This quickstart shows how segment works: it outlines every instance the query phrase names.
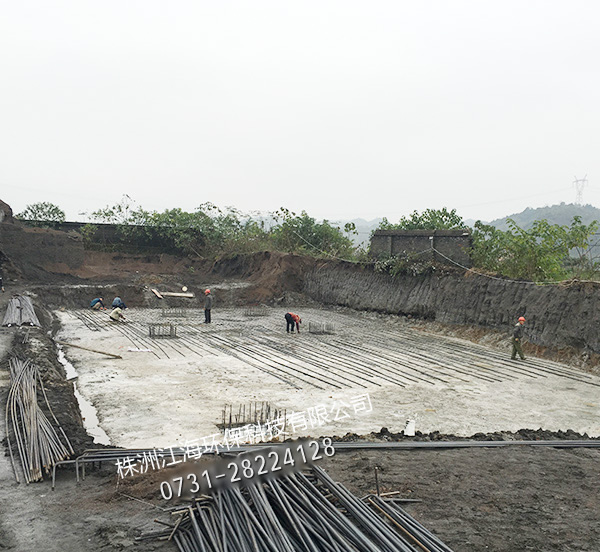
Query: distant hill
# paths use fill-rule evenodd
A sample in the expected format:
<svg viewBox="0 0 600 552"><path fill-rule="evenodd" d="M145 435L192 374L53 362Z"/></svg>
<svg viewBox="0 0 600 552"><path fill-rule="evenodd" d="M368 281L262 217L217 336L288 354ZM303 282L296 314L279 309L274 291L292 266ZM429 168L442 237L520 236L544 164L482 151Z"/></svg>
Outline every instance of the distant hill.
<svg viewBox="0 0 600 552"><path fill-rule="evenodd" d="M491 221L489 224L496 227L501 230L507 230L508 226L506 222L507 218L511 218L521 227L525 229L531 228L535 220L546 219L550 224L570 225L574 216L580 216L584 224L588 224L595 220L600 220L600 209L591 205L565 204L564 202L560 204L546 207L536 208L528 208L521 212L502 218Z"/></svg>

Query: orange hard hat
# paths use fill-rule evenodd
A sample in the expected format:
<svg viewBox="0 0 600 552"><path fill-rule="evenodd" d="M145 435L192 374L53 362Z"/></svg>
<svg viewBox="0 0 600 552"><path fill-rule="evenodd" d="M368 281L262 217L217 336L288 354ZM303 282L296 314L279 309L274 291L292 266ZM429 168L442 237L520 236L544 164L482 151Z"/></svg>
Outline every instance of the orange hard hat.
<svg viewBox="0 0 600 552"><path fill-rule="evenodd" d="M206 289L204 293L207 294L209 294L210 293L210 289Z"/></svg>
<svg viewBox="0 0 600 552"><path fill-rule="evenodd" d="M524 322L526 321L524 317L520 316L522 317L519 317L518 321L520 322Z"/></svg>

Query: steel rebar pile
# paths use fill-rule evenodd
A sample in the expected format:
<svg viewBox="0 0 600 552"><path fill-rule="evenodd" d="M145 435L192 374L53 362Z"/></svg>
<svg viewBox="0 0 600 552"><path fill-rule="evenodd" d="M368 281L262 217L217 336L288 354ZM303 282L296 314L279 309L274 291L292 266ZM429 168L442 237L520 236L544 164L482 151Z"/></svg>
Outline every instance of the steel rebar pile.
<svg viewBox="0 0 600 552"><path fill-rule="evenodd" d="M143 539L159 537L173 539L181 552L293 552L297 551L316 552L452 552L447 546L399 507L390 505L378 497L366 504L347 490L344 486L332 480L322 469L315 467L310 474L299 473L245 488L235 487L219 491L211 497L202 497L191 506L172 512L180 518L167 530L148 535Z"/></svg>
<svg viewBox="0 0 600 552"><path fill-rule="evenodd" d="M43 472L49 473L55 463L71 456L74 452L68 439L50 407L39 371L30 361L13 358L9 360L11 384L6 405L6 432L9 452L16 480L20 482L18 471L13 453L13 445L10 434L11 427L15 447L19 456L23 479L28 483L43 479ZM38 402L38 393L41 402L43 400L55 425L50 422ZM55 427L57 427L63 439L60 438Z"/></svg>
<svg viewBox="0 0 600 552"><path fill-rule="evenodd" d="M35 312L31 298L24 296L18 295L10 298L2 325L5 326L22 326L20 325L40 326L40 323Z"/></svg>

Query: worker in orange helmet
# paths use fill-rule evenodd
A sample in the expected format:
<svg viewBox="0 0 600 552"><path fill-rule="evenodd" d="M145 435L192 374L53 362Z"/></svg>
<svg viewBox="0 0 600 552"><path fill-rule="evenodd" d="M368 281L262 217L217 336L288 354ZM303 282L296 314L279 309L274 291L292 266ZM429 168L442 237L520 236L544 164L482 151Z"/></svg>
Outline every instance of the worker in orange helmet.
<svg viewBox="0 0 600 552"><path fill-rule="evenodd" d="M294 325L297 329L297 333L300 333L300 328L299 326L302 321L300 317L296 314L289 312L285 314L285 318L287 323L286 330L289 334L291 328L291 333L294 333Z"/></svg>
<svg viewBox="0 0 600 552"><path fill-rule="evenodd" d="M522 360L526 360L522 350L523 325L526 321L524 317L520 316L516 325L513 332L512 343L512 354L511 359L515 361L517 352Z"/></svg>
<svg viewBox="0 0 600 552"><path fill-rule="evenodd" d="M213 303L213 297L211 294L210 289L206 289L204 293L205 293L205 304L204 308L205 318L205 323L210 325L211 321L211 311Z"/></svg>

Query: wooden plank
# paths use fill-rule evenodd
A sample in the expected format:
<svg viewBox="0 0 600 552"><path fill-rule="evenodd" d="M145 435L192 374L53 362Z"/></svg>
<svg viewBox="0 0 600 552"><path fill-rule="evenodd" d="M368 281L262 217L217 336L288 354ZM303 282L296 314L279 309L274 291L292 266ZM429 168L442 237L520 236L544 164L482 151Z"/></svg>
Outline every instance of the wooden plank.
<svg viewBox="0 0 600 552"><path fill-rule="evenodd" d="M190 292L186 293L178 292L161 292L163 296L168 297L177 297L190 298L194 298L196 294Z"/></svg>
<svg viewBox="0 0 600 552"><path fill-rule="evenodd" d="M163 295L157 290L155 289L151 289L151 290L155 295L157 297L160 299L163 299Z"/></svg>
<svg viewBox="0 0 600 552"><path fill-rule="evenodd" d="M114 354L96 350L73 344L61 341L56 341L56 343L66 346L72 347L104 355L117 359L122 359L122 357Z"/></svg>

